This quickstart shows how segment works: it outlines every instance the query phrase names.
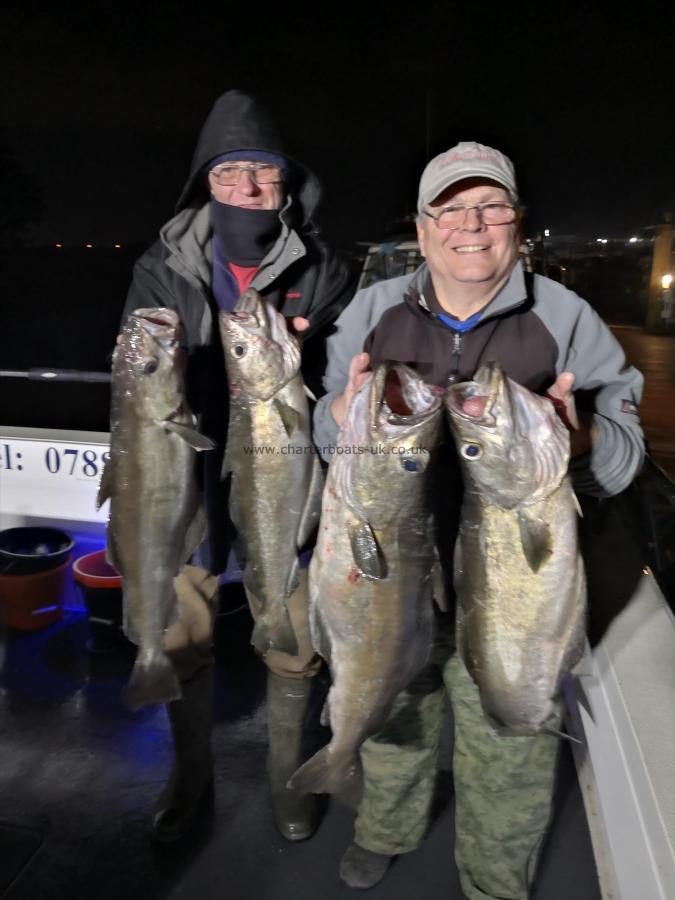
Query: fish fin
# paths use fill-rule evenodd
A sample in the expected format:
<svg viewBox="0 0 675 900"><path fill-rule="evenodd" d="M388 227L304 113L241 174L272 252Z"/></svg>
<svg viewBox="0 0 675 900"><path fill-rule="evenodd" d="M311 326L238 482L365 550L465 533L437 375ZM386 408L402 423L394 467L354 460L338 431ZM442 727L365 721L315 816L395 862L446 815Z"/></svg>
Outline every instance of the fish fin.
<svg viewBox="0 0 675 900"><path fill-rule="evenodd" d="M287 787L301 794L308 793L327 793L337 795L340 800L350 806L357 808L363 793L363 770L359 754L338 756L330 753L330 744L318 752L298 769L289 780Z"/></svg>
<svg viewBox="0 0 675 900"><path fill-rule="evenodd" d="M99 510L107 500L112 498L114 494L114 471L115 467L113 459L109 458L104 467L97 495L96 504L96 509Z"/></svg>
<svg viewBox="0 0 675 900"><path fill-rule="evenodd" d="M300 428L301 422L301 414L294 408L276 398L273 402L273 406L277 410L285 429L287 436L291 437L294 432Z"/></svg>
<svg viewBox="0 0 675 900"><path fill-rule="evenodd" d="M270 623L269 617L264 613L257 619L252 633L251 642L257 651L264 657L271 649L294 656L298 655L298 646L297 641L286 606L283 603L279 621Z"/></svg>
<svg viewBox="0 0 675 900"><path fill-rule="evenodd" d="M532 571L536 573L549 559L553 550L551 533L549 525L541 519L530 515L522 510L517 513L523 551L526 559Z"/></svg>
<svg viewBox="0 0 675 900"><path fill-rule="evenodd" d="M363 521L350 527L350 540L353 557L358 568L363 576L378 580L386 578L387 572L386 563L371 527L367 522Z"/></svg>
<svg viewBox="0 0 675 900"><path fill-rule="evenodd" d="M569 741L569 742L581 745L583 741L567 733L554 729L547 727L541 729L541 733L549 734L563 740Z"/></svg>
<svg viewBox="0 0 675 900"><path fill-rule="evenodd" d="M576 492L572 489L572 496L575 507L580 518L584 518L583 512L578 498Z"/></svg>
<svg viewBox="0 0 675 900"><path fill-rule="evenodd" d="M317 399L315 395L311 390L306 384L303 384L303 388L306 395L306 396L314 402L317 402Z"/></svg>
<svg viewBox="0 0 675 900"><path fill-rule="evenodd" d="M298 530L297 545L299 550L306 544L316 527L320 519L324 480L322 468L317 456L313 453L313 462L310 483Z"/></svg>
<svg viewBox="0 0 675 900"><path fill-rule="evenodd" d="M593 712L592 705L581 678L576 674L571 675L573 689L575 698L579 706L583 708L593 723L595 724L596 722Z"/></svg>
<svg viewBox="0 0 675 900"><path fill-rule="evenodd" d="M182 696L180 686L174 667L163 652L159 650L148 653L138 652L134 666L128 683L123 692L123 698L126 706L133 712L148 704L165 703L178 699Z"/></svg>
<svg viewBox="0 0 675 900"><path fill-rule="evenodd" d="M204 451L213 449L215 446L215 442L206 436L201 434L193 427L170 420L164 420L162 423L164 429L175 434L183 440L196 451Z"/></svg>

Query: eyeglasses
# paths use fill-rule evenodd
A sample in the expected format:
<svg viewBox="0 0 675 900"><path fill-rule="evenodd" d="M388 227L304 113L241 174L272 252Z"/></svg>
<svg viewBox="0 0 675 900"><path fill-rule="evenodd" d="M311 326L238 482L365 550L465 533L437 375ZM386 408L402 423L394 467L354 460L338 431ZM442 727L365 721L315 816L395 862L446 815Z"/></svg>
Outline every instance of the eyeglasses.
<svg viewBox="0 0 675 900"><path fill-rule="evenodd" d="M242 172L247 171L251 179L257 184L279 183L283 180L280 167L276 165L264 163L252 163L254 164L241 165L221 164L208 172L220 186L234 186L238 184Z"/></svg>
<svg viewBox="0 0 675 900"><path fill-rule="evenodd" d="M471 205L458 204L449 206L442 209L435 215L423 209L423 213L433 219L437 228L445 230L452 230L462 226L470 209L475 209L481 222L486 225L498 225L511 223L517 218L518 210L513 205L501 202L491 202Z"/></svg>

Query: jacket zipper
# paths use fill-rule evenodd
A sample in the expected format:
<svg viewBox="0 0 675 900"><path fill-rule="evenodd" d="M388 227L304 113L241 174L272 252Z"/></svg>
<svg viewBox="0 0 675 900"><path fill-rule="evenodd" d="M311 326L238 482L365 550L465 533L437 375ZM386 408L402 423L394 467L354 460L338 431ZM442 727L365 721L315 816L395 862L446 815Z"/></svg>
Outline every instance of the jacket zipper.
<svg viewBox="0 0 675 900"><path fill-rule="evenodd" d="M454 363L447 380L448 385L455 383L459 380L459 369L463 339L463 335L459 332L454 332L453 337L453 355Z"/></svg>

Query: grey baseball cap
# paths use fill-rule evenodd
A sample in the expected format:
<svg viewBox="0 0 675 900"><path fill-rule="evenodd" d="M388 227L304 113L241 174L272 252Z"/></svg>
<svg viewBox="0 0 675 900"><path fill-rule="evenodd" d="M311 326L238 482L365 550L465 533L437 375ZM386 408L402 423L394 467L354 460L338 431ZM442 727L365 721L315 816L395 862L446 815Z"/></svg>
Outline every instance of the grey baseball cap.
<svg viewBox="0 0 675 900"><path fill-rule="evenodd" d="M421 177L418 198L418 212L422 212L423 208L437 197L447 188L453 184L464 179L476 177L487 178L498 183L508 190L515 200L518 195L515 178L514 166L507 156L495 149L475 142L461 142L454 147L433 158L426 166Z"/></svg>

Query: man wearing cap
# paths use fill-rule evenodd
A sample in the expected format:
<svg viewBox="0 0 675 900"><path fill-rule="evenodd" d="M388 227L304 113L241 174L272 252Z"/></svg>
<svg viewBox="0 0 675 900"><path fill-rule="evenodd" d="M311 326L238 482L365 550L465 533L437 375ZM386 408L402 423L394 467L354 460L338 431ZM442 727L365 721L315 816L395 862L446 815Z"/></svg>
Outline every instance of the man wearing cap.
<svg viewBox="0 0 675 900"><path fill-rule="evenodd" d="M286 154L276 128L267 111L248 95L233 89L218 98L200 133L188 179L178 202L175 216L160 230L160 238L137 262L122 321L136 308L169 307L178 311L188 354L187 385L191 407L199 417L200 430L215 441L218 449L199 456L208 524L208 549L200 548L198 565L185 566L175 581L181 618L166 634L165 649L178 672L183 698L167 705L176 759L153 820L152 835L160 841L176 841L194 824L209 798L213 781L211 742L213 681L212 628L218 577L226 568L234 534L228 518L228 485L221 477L228 418L228 389L217 321L218 310L232 310L240 294L251 285L303 335L302 366L305 382L319 393L327 331L351 295L352 278L318 234L312 220L320 195L317 177ZM300 763L300 737L311 684L320 664L308 637L306 576L287 603L298 646L297 656L273 651L265 659L268 669L267 707L269 744L268 767L275 820L281 833L291 841L309 837L317 824L314 797L298 796L286 788L287 780ZM249 597L252 613L256 615L255 598Z"/></svg>
<svg viewBox="0 0 675 900"><path fill-rule="evenodd" d="M643 456L643 438L637 413L643 376L627 364L619 344L588 304L557 282L525 272L519 257L521 214L513 166L499 150L466 141L432 159L423 172L419 189L417 234L425 261L415 273L376 284L358 293L337 321L335 333L328 339L328 365L324 381L327 392L315 408L315 443L322 448L333 445L351 399L365 380L368 369L384 361L404 363L416 369L428 383L441 386L471 379L481 364L495 359L512 379L540 394L549 393L571 432L571 473L576 490L595 496L613 495L625 489L639 469ZM430 663L398 698L385 729L362 746L365 785L355 824L355 838L340 862L340 877L351 887L371 887L383 877L394 855L415 850L426 830L435 781L446 690L451 698L454 716L455 854L463 891L470 900L526 900L550 814L557 741L551 734L522 737L497 737L483 717L477 690L454 647L453 612L436 612L436 635ZM440 469L444 483L436 492L437 543L441 559L449 566L457 527L461 489L453 443L445 441ZM483 400L466 400L465 413L479 416L483 410L466 408ZM590 393L579 395L579 413L572 388Z"/></svg>

